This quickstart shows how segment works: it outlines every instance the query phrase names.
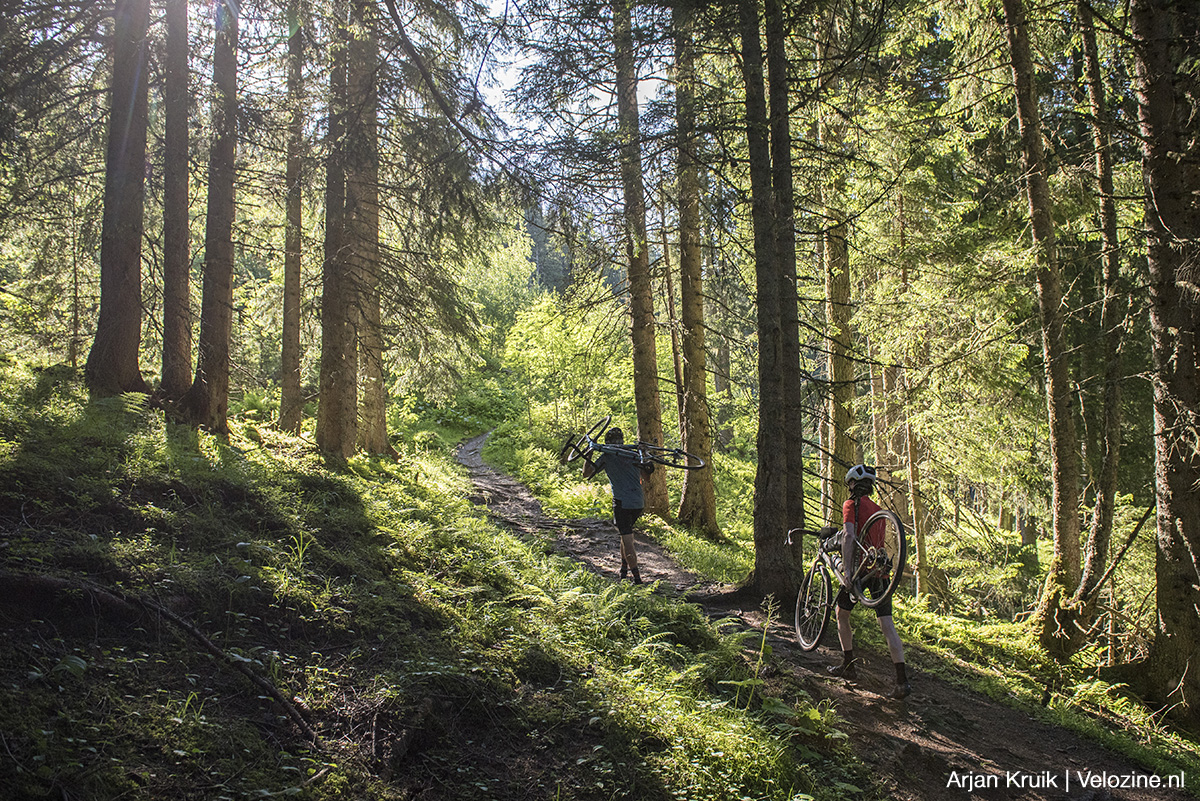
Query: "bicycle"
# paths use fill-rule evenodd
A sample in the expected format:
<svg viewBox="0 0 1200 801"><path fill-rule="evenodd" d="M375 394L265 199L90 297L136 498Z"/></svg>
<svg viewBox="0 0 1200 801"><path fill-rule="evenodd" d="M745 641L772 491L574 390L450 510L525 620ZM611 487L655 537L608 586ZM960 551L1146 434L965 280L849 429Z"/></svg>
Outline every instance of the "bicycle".
<svg viewBox="0 0 1200 801"><path fill-rule="evenodd" d="M560 452L559 457L560 462L565 464L590 455L594 452L622 455L640 464L651 463L687 470L701 469L706 466L704 460L679 448L672 449L639 440L635 444L603 444L598 440L608 428L612 418L609 414L597 422L585 433L578 437L569 437Z"/></svg>
<svg viewBox="0 0 1200 801"><path fill-rule="evenodd" d="M871 609L877 608L891 597L903 576L907 558L907 540L903 524L895 514L888 510L880 510L869 518L862 528L862 532L872 532L872 527L882 524L884 528L881 546L867 545L861 533L856 541L856 568L850 579L848 590L852 599ZM811 651L817 648L826 630L835 598L831 573L838 578L839 587L843 586L841 580L841 537L835 533L822 539L819 532L800 529L788 531L787 543L791 546L793 534L812 534L817 541L817 551L801 585L797 598L794 624L798 642L802 650Z"/></svg>

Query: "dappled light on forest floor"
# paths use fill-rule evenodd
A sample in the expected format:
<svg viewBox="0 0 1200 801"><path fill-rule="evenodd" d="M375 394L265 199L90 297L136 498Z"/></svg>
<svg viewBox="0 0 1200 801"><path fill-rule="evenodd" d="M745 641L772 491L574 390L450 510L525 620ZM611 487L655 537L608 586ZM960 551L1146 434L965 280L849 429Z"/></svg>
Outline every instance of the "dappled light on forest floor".
<svg viewBox="0 0 1200 801"><path fill-rule="evenodd" d="M1180 801L1193 797L1184 774L1137 763L1055 723L1049 715L1011 698L1008 705L969 688L963 671L970 666L956 666L911 641L907 643L914 694L901 703L889 699L892 666L885 651L859 646L859 678L855 683L827 676L826 669L841 657L831 633L819 650L806 654L796 644L789 620L766 615L761 606L731 585L706 584L677 566L665 548L639 538L639 554L645 554L647 580L658 580L662 589L698 604L706 614L730 627L759 632L766 625L773 658L764 675L768 687L786 676L804 688L816 702L829 704L852 749L873 769L888 798L898 801L929 801L933 799L973 799L1005 801L1041 801L1119 799L1126 801ZM546 516L532 493L518 482L484 463L481 454L486 434L462 442L456 456L468 471L476 490L471 499L486 506L492 517L515 531L549 540L560 553L570 556L606 578L617 581L616 533L609 519L560 520Z"/></svg>

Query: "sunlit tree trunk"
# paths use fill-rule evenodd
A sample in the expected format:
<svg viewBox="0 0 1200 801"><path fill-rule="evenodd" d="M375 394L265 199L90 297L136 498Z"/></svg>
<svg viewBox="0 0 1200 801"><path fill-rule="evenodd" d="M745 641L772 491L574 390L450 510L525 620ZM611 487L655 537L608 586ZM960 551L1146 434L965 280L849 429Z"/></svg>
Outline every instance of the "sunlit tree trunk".
<svg viewBox="0 0 1200 801"><path fill-rule="evenodd" d="M168 0L165 8L167 32L164 99L165 115L163 179L163 326L161 392L166 399L177 400L187 391L192 381L192 321L190 291L189 142L188 126L189 76L188 9L186 0Z"/></svg>
<svg viewBox="0 0 1200 801"><path fill-rule="evenodd" d="M356 345L357 289L346 241L345 127L347 103L347 4L341 0L335 4L335 26L330 77L330 106L327 136L324 256L322 282L322 338L316 442L325 455L343 459L353 455L356 448L357 416L357 374Z"/></svg>
<svg viewBox="0 0 1200 801"><path fill-rule="evenodd" d="M78 367L79 353L82 344L81 327L81 257L78 231L73 229L71 233L72 290L71 313L71 337L68 347L68 357L70 366L74 369ZM72 210L77 213L78 207L78 199L72 196L71 200Z"/></svg>
<svg viewBox="0 0 1200 801"><path fill-rule="evenodd" d="M101 288L100 312L95 336L85 367L86 384L94 395L107 396L129 391L145 392L147 388L138 364L142 317L141 294L141 256L145 186L145 167L148 112L147 72L149 0L119 0L116 4L105 184L100 256Z"/></svg>
<svg viewBox="0 0 1200 801"><path fill-rule="evenodd" d="M1094 619L1100 579L1105 571L1112 534L1120 455L1122 418L1121 405L1122 368L1120 355L1123 327L1118 291L1120 249L1105 95L1094 26L1089 5L1082 1L1076 4L1085 59L1084 71L1092 117L1092 131L1099 200L1103 295L1100 324L1104 358L1104 408L1103 451L1100 474L1096 483L1096 495L1092 523L1085 548L1082 575L1075 602L1084 606L1080 611L1085 627Z"/></svg>
<svg viewBox="0 0 1200 801"><path fill-rule="evenodd" d="M907 468L906 483L908 489L907 508L910 526L909 536L913 545L912 568L916 578L915 594L919 600L933 591L931 579L934 569L927 550L927 508L921 488L920 469L924 449L919 435L912 426L913 409L916 401L909 393L908 376L910 369L928 364L928 349L922 344L917 344L909 361L909 369L895 371L891 379L903 397L903 426L897 435L902 435L903 449L903 461ZM896 224L901 266L901 292L907 295L910 285L910 275L907 257L907 223L904 211L904 194L898 196Z"/></svg>
<svg viewBox="0 0 1200 801"><path fill-rule="evenodd" d="M666 200L664 196L664 210L662 230L662 257L664 277L663 281L667 308L668 323L667 327L670 337L678 422L679 435L682 442L687 433L684 416L684 389L683 366L680 337L680 323L677 311L674 288L674 272L671 260L671 254L666 221L665 208Z"/></svg>
<svg viewBox="0 0 1200 801"><path fill-rule="evenodd" d="M780 602L791 603L795 586L794 557L784 542L788 525L786 450L779 446L780 433L786 424L783 375L785 371L781 321L781 273L777 251L775 197L772 182L769 123L759 16L755 0L741 0L739 6L752 210L758 330L759 427L757 437L758 461L755 482L754 519L755 566L749 585L759 595L773 594Z"/></svg>
<svg viewBox="0 0 1200 801"><path fill-rule="evenodd" d="M1200 500L1200 349L1200 296L1200 203L1194 191L1200 184L1200 163L1194 118L1198 111L1194 78L1183 68L1200 58L1200 13L1195 6L1159 0L1132 0L1130 20L1134 44L1146 201L1144 220L1147 235L1151 301L1150 314L1153 368L1157 530L1156 575L1158 626L1148 662L1127 677L1153 701L1172 707L1173 714L1195 727L1200 724Z"/></svg>
<svg viewBox="0 0 1200 801"><path fill-rule="evenodd" d="M1033 622L1043 647L1059 654L1067 636L1059 613L1079 585L1080 571L1079 464L1078 446L1073 417L1067 347L1063 329L1062 290L1057 260L1051 198L1044 155L1033 66L1030 54L1027 15L1021 0L1004 0L1003 5L1013 74L1024 170L1036 261L1037 291L1042 332L1050 438L1053 497L1054 557L1049 568L1039 608Z"/></svg>
<svg viewBox="0 0 1200 801"><path fill-rule="evenodd" d="M711 465L706 469L688 471L685 476L678 516L682 523L710 535L718 534L712 462L712 437L707 388L703 267L701 243L700 184L695 123L694 10L684 5L673 7L676 61L677 173L679 188L681 310L684 399L684 448Z"/></svg>
<svg viewBox="0 0 1200 801"><path fill-rule="evenodd" d="M279 429L297 435L301 428L303 404L300 357L303 226L302 203L303 199L302 184L304 173L304 131L305 119L303 73L306 58L304 42L305 32L299 0L288 0L288 19L289 24L287 94L290 117L288 132L286 171L287 194L286 205L281 364L281 399Z"/></svg>
<svg viewBox="0 0 1200 801"><path fill-rule="evenodd" d="M850 357L851 337L851 318L849 258L845 212L837 206L827 206L825 211L829 225L825 233L826 247L825 277L828 362L830 393L827 436L829 444L829 492L832 513L837 514L849 494L842 478L856 460L855 443L850 433L854 422L852 405L855 394L855 379L854 366Z"/></svg>
<svg viewBox="0 0 1200 801"><path fill-rule="evenodd" d="M1093 120L1093 140L1098 188L1103 271L1103 302L1101 316L1101 329L1104 344L1105 382L1104 409L1104 449L1092 529L1089 539L1089 558L1085 564L1081 590L1086 593L1092 592L1103 570L1112 531L1120 454L1122 417L1121 408L1121 383L1123 378L1120 354L1123 332L1119 298L1120 247L1106 100L1094 26L1089 5L1080 1L1078 8L1086 58L1085 74Z"/></svg>
<svg viewBox="0 0 1200 801"><path fill-rule="evenodd" d="M359 343L362 397L358 431L359 445L363 451L373 454L391 453L386 421L386 390L383 367L383 336L380 303L379 222L379 199L378 90L377 86L378 52L373 4L364 0L353 0L348 83L349 107L353 112L347 120L346 227L346 246L359 286Z"/></svg>
<svg viewBox="0 0 1200 801"><path fill-rule="evenodd" d="M851 357L851 336L850 272L847 215L841 205L846 181L835 165L821 191L825 220L822 238L823 242L829 397L826 434L828 466L826 476L831 514L840 522L840 509L849 494L843 476L856 461L856 447L851 432L854 422L852 405L855 395L855 374ZM835 157L843 151L844 123L823 112L818 122L818 138L824 152ZM831 70L828 61L834 54L835 21L831 12L824 17L826 29L818 43L820 70ZM821 89L827 94L836 87L836 74L822 79Z"/></svg>
<svg viewBox="0 0 1200 801"><path fill-rule="evenodd" d="M728 337L721 336L718 341L714 355L714 367L713 388L715 396L721 399L721 404L718 408L715 421L718 430L713 444L724 452L734 441L734 432L729 423L733 401L733 387L730 378L732 366L731 350Z"/></svg>
<svg viewBox="0 0 1200 801"><path fill-rule="evenodd" d="M185 418L216 433L226 434L230 378L230 355L233 309L233 250L232 233L235 205L234 192L237 137L237 71L238 5L230 0L222 0L214 6L216 36L213 61L212 144L210 149L200 329L197 367L193 383L180 406Z"/></svg>
<svg viewBox="0 0 1200 801"><path fill-rule="evenodd" d="M867 338L867 350L870 387L871 435L874 464L882 480L890 480L892 460L889 452L887 406L887 399L884 393L883 365L879 361L880 354L872 336Z"/></svg>
<svg viewBox="0 0 1200 801"><path fill-rule="evenodd" d="M620 166L624 196L625 233L631 306L631 335L633 347L634 394L638 421L638 437L657 446L663 443L652 286L649 265L645 194L641 156L640 128L637 94L638 80L632 32L631 0L614 0L611 7L613 16L613 42L616 72L618 120L620 143ZM646 511L666 517L669 507L664 470L649 475L644 482Z"/></svg>
<svg viewBox="0 0 1200 801"><path fill-rule="evenodd" d="M921 492L919 465L919 446L918 439L912 428L911 421L906 414L904 426L904 438L906 450L905 461L907 465L907 481L909 493L909 514L911 522L910 537L914 547L913 558L913 567L916 577L916 597L920 599L930 592L930 575L932 566L927 558L926 527L926 508Z"/></svg>

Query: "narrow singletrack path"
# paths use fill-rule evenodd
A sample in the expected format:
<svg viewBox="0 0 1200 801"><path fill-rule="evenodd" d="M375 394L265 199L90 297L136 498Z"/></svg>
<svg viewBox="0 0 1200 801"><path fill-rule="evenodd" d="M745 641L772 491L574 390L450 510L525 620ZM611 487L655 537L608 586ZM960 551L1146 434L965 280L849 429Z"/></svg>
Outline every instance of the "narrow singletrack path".
<svg viewBox="0 0 1200 801"><path fill-rule="evenodd" d="M894 801L1066 801L1179 801L1198 797L1192 787L1200 788L1200 776L1183 776L1185 789L1080 786L1081 777L1103 775L1108 783L1153 781L1156 772L1054 723L1047 718L1000 702L960 685L920 670L938 657L920 652L920 643L906 642L914 694L902 703L885 698L893 679L889 656L860 649L859 681L852 683L826 676L825 667L839 661L835 631L827 631L823 646L808 654L798 649L789 621L772 621L768 629L775 665L770 669L787 673L814 697L832 701L856 753L870 765ZM616 530L608 519L559 520L546 516L531 492L520 483L485 464L481 454L486 434L464 442L456 457L467 468L476 490L471 499L485 507L492 518L516 531L552 538L556 548L603 576L617 580L619 564ZM731 586L705 584L678 566L662 548L639 531L637 541L643 579L701 606L710 617L738 620L761 631L765 616L754 600L739 596ZM854 627L875 626L872 614L856 610ZM976 667L962 665L944 670L945 675L965 675ZM904 637L903 619L896 620Z"/></svg>

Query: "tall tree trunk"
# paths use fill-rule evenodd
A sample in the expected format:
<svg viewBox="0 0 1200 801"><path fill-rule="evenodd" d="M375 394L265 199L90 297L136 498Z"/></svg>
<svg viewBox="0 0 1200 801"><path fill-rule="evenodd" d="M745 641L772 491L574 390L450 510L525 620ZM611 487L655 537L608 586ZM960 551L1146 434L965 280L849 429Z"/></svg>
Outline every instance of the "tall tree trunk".
<svg viewBox="0 0 1200 801"><path fill-rule="evenodd" d="M916 578L915 596L920 599L927 595L931 589L930 577L932 566L927 558L926 529L925 519L926 515L925 503L921 494L919 475L919 446L917 437L912 428L911 421L906 413L904 427L904 437L906 450L905 461L907 465L907 481L909 492L909 510L912 531L910 532L914 546L913 567Z"/></svg>
<svg viewBox="0 0 1200 801"><path fill-rule="evenodd" d="M637 91L638 81L632 29L632 0L614 0L611 7L613 16L613 40L616 74L621 177L623 186L629 285L631 300L631 335L633 347L633 379L639 439L661 446L663 442L652 285L650 276ZM654 471L644 482L646 511L666 517L669 505L664 471Z"/></svg>
<svg viewBox="0 0 1200 801"><path fill-rule="evenodd" d="M1075 601L1083 606L1080 612L1085 629L1095 616L1095 603L1099 595L1099 582L1105 570L1112 534L1120 455L1122 418L1121 405L1122 368L1120 354L1123 331L1123 323L1118 296L1120 261L1119 241L1105 95L1093 21L1089 5L1082 0L1077 5L1084 52L1084 71L1093 121L1092 131L1099 200L1100 226L1102 246L1103 294L1100 325L1104 359L1104 399L1103 456L1097 485L1093 518L1087 541L1081 579Z"/></svg>
<svg viewBox="0 0 1200 801"><path fill-rule="evenodd" d="M772 182L769 122L766 99L760 21L755 0L741 0L739 7L741 22L742 71L745 88L746 120L752 202L759 358L758 371L760 397L754 508L755 567L749 585L759 595L773 594L783 604L791 603L795 587L794 558L784 541L787 528L787 463L785 449L779 446L778 437L786 424L781 314L781 274L777 252L775 198Z"/></svg>
<svg viewBox="0 0 1200 801"><path fill-rule="evenodd" d="M347 122L346 219L347 247L359 285L359 343L362 395L358 434L359 444L366 453L384 454L392 451L387 435L386 412L386 388L383 369L383 336L380 306L379 223L379 194L378 96L377 81L378 50L373 4L367 0L353 0L351 8L352 20L348 81L349 107L355 111Z"/></svg>
<svg viewBox="0 0 1200 801"><path fill-rule="evenodd" d="M330 101L326 163L325 230L321 309L322 319L322 340L319 384L318 415L315 434L319 449L328 456L344 459L354 454L356 446L357 416L357 370L355 334L357 289L346 238L345 126L347 103L347 81L348 35L346 30L348 7L344 0L335 1L335 27L330 78Z"/></svg>
<svg viewBox="0 0 1200 801"><path fill-rule="evenodd" d="M1062 297L1050 192L1044 155L1033 66L1029 47L1027 14L1021 0L1004 0L1003 4L1010 51L1033 240L1036 255L1037 291L1042 332L1049 425L1053 496L1054 557L1049 568L1040 606L1034 617L1034 627L1043 646L1060 656L1068 634L1059 615L1078 586L1080 576L1079 455L1071 401L1071 389L1063 322Z"/></svg>
<svg viewBox="0 0 1200 801"><path fill-rule="evenodd" d="M289 0L288 13L289 25L287 91L290 119L288 133L286 168L287 195L286 200L283 313L282 322L280 430L298 435L301 429L303 404L300 357L303 227L302 188L305 169L304 158L304 132L305 118L303 72L305 63L304 28L300 0Z"/></svg>
<svg viewBox="0 0 1200 801"><path fill-rule="evenodd" d="M1200 203L1194 191L1200 183L1195 116L1198 112L1194 79L1183 67L1200 57L1200 21L1196 7L1162 0L1132 0L1131 11L1146 198L1144 222L1148 241L1151 301L1150 314L1154 385L1155 477L1157 516L1156 574L1158 627L1148 661L1129 676L1154 701L1173 707L1173 714L1194 728L1200 725L1200 670L1196 669L1200 643L1200 496L1200 387L1198 337L1200 333L1197 288L1200 283Z"/></svg>
<svg viewBox="0 0 1200 801"><path fill-rule="evenodd" d="M684 394L683 363L680 338L680 324L677 312L674 288L674 276L671 262L665 210L667 200L664 198L662 234L662 258L664 270L664 286L667 305L668 329L670 336L675 385L679 436L682 441L685 436L686 430L684 414Z"/></svg>
<svg viewBox="0 0 1200 801"><path fill-rule="evenodd" d="M892 462L889 452L887 409L887 398L884 392L884 366L880 360L880 355L872 337L868 337L866 342L870 388L871 438L875 466L881 481L890 480Z"/></svg>
<svg viewBox="0 0 1200 801"><path fill-rule="evenodd" d="M233 252L232 231L235 209L234 189L237 136L237 77L238 5L230 0L222 0L214 6L215 34L213 70L212 141L210 152L200 328L197 368L193 383L180 405L185 418L218 434L226 435L230 377L230 356L233 308Z"/></svg>
<svg viewBox="0 0 1200 801"><path fill-rule="evenodd" d="M787 462L787 528L805 527L803 454L804 450L802 391L800 364L798 301L796 288L797 268L792 151L790 127L790 67L786 52L787 28L780 0L764 0L765 30L769 90L772 173L776 215L776 249L781 280L780 299L780 314L785 426L783 430L783 448Z"/></svg>
<svg viewBox="0 0 1200 801"><path fill-rule="evenodd" d="M163 227L163 324L161 391L166 399L177 400L185 394L192 381L192 324L190 288L189 152L188 115L189 90L188 55L188 0L167 0L165 9L167 32L164 100L165 112Z"/></svg>
<svg viewBox="0 0 1200 801"><path fill-rule="evenodd" d="M927 520L927 508L921 491L920 470L921 459L924 449L918 432L914 431L912 424L912 410L917 400L909 393L908 378L909 368L902 371L896 370L890 379L904 398L902 412L904 425L897 433L898 438L902 435L904 464L908 467L905 479L908 490L908 511L911 538L914 546L913 569L916 579L915 594L918 600L934 592L932 578L934 566L928 556L926 538L928 529ZM897 222L901 272L901 292L907 295L910 285L910 274L907 259L907 223L904 210L904 196L902 192L897 199ZM917 344L909 362L912 367L929 365L928 346Z"/></svg>
<svg viewBox="0 0 1200 801"><path fill-rule="evenodd" d="M851 433L854 423L854 366L851 360L850 252L846 239L846 213L837 206L826 206L826 213L830 221L826 234L826 317L828 329L829 371L829 495L830 509L836 515L848 496L846 485L842 478L858 458Z"/></svg>
<svg viewBox="0 0 1200 801"><path fill-rule="evenodd" d="M68 348L68 357L70 366L74 369L78 367L79 352L82 343L81 330L81 294L80 287L81 277L79 235L77 228L73 228L71 233L72 291L71 314L71 329L72 333ZM73 195L71 199L72 211L78 214L78 199Z"/></svg>
<svg viewBox="0 0 1200 801"><path fill-rule="evenodd" d="M823 240L829 393L826 436L827 446L827 471L824 478L828 486L829 514L838 516L849 493L843 478L847 470L857 462L856 445L850 433L854 423L852 404L856 393L854 367L850 357L852 340L850 290L850 273L847 215L841 206L846 184L837 165L831 171L832 179L822 189L825 223ZM836 159L844 147L844 124L823 113L818 121L818 137L823 150ZM836 72L826 64L835 53L835 44L831 39L837 27L831 13L826 18L826 30L818 44L820 69L836 76ZM836 87L836 77L822 78L820 90L827 95Z"/></svg>
<svg viewBox="0 0 1200 801"><path fill-rule="evenodd" d="M676 59L677 173L679 188L680 252L680 270L684 399L684 449L712 464L712 436L707 387L700 203L701 194L695 125L694 9L681 3L673 8ZM718 534L712 466L702 470L686 471L678 516L685 525L709 535Z"/></svg>
<svg viewBox="0 0 1200 801"><path fill-rule="evenodd" d="M149 0L118 0L116 5L105 185L101 241L101 301L96 333L84 370L90 392L103 397L130 391L148 391L138 363L141 329L141 253L145 188L144 183L148 113L147 75Z"/></svg>
<svg viewBox="0 0 1200 801"><path fill-rule="evenodd" d="M824 234L826 259L825 274L828 368L830 391L827 434L829 458L828 477L831 513L836 515L849 495L843 478L846 472L856 461L856 448L851 433L854 422L852 405L855 395L855 373L851 357L851 316L849 262L846 214L837 206L827 206L825 212L829 222Z"/></svg>
<svg viewBox="0 0 1200 801"><path fill-rule="evenodd" d="M713 377L713 391L722 401L717 410L715 422L717 429L714 445L724 452L734 443L734 432L729 423L733 401L733 389L730 377L732 367L730 346L728 337L720 336L714 354L715 366Z"/></svg>

